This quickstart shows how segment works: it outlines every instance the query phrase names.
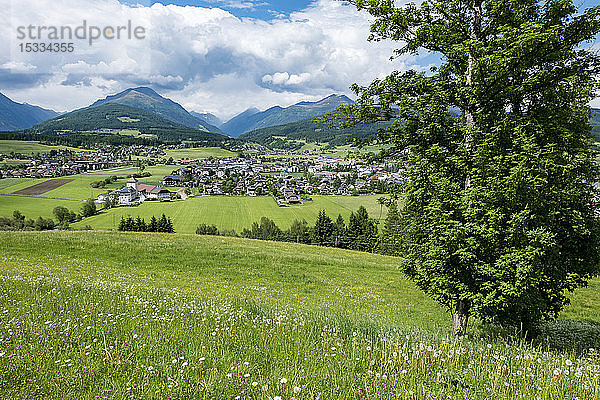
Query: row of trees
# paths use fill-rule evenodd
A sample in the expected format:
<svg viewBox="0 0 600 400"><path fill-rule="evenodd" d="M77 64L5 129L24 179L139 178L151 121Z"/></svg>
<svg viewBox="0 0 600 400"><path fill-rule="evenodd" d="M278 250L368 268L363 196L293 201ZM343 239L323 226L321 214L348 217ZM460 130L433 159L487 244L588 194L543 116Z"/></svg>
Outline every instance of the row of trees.
<svg viewBox="0 0 600 400"><path fill-rule="evenodd" d="M56 225L53 219L49 218L38 217L36 220L32 219L27 219L19 210L15 210L12 217L0 217L0 230L8 230L12 231L17 230L36 230L40 231L45 230L50 230L54 229Z"/></svg>
<svg viewBox="0 0 600 400"><path fill-rule="evenodd" d="M142 218L138 216L137 218L129 217L126 218L122 217L119 224L118 229L120 231L147 232L154 232L175 233L172 221L163 214L158 220L153 214L148 223Z"/></svg>

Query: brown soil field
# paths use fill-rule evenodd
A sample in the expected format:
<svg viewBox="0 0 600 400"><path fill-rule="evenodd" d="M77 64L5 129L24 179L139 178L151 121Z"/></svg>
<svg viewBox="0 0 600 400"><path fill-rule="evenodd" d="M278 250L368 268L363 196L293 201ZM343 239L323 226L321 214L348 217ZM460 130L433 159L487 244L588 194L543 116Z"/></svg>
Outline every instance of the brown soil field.
<svg viewBox="0 0 600 400"><path fill-rule="evenodd" d="M12 194L27 195L40 195L49 191L57 188L61 186L74 180L75 179L51 179L40 183L17 191Z"/></svg>

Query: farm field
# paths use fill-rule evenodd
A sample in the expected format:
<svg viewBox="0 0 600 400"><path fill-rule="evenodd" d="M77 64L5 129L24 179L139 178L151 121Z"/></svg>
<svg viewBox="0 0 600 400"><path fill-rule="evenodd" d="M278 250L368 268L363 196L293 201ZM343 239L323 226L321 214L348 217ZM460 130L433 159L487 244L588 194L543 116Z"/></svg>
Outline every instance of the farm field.
<svg viewBox="0 0 600 400"><path fill-rule="evenodd" d="M17 184L34 181L34 179L32 178L3 178L1 179L0 180L0 193L4 193L3 189L6 188L10 187Z"/></svg>
<svg viewBox="0 0 600 400"><path fill-rule="evenodd" d="M272 197L251 197L212 196L194 198L183 201L165 202L146 202L136 207L117 207L74 224L75 228L89 225L95 229L116 229L121 218L129 216L149 219L153 215L159 217L163 212L173 220L175 231L181 233L194 233L200 223L215 225L220 229L232 229L239 233L245 228L250 228L253 222L258 221L261 217L266 216L274 220L280 228L287 229L295 219L304 219L311 224L315 221L319 211L324 209L334 220L340 212L347 221L351 212L356 210L363 204L371 216L375 218L379 217L380 207L377 203L378 196L361 196L357 197L343 196L315 196L312 201L286 207L278 207Z"/></svg>
<svg viewBox="0 0 600 400"><path fill-rule="evenodd" d="M166 150L167 157L171 157L176 160L183 159L203 159L211 157L233 157L237 156L237 153L224 149L217 147L202 147L200 148L190 148L174 150Z"/></svg>
<svg viewBox="0 0 600 400"><path fill-rule="evenodd" d="M83 151L88 151L84 149L75 148L67 146L52 146L41 144L36 141L3 140L0 140L0 153L8 154L12 152L17 153L25 154L38 153L48 153L52 150L68 149L74 151L81 152Z"/></svg>
<svg viewBox="0 0 600 400"><path fill-rule="evenodd" d="M398 259L359 252L284 243L207 236L94 232L0 232L0 238L8 250L0 254L0 320L1 398L94 399L161 398L330 399L450 398L471 399L594 399L599 397L600 357L586 347L599 344L598 280L577 293L563 319L578 315L578 321L561 320L543 327L570 345L582 345L580 350L540 346L495 336L475 321L470 336L458 339L448 335L449 315L415 288L398 270Z"/></svg>

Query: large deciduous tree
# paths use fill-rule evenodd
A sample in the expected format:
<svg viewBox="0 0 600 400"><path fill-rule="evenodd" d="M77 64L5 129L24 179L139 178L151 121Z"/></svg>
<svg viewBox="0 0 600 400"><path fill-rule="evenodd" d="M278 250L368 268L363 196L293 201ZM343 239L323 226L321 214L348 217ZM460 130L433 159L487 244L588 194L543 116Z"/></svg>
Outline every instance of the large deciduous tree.
<svg viewBox="0 0 600 400"><path fill-rule="evenodd" d="M364 87L352 86L359 96L358 104L342 109L356 121L395 119L393 126L378 135L382 140L394 143L396 150L406 155L408 182L401 212L404 269L419 287L453 312L453 330L464 335L470 315L486 321L529 327L542 319L554 317L568 302L567 294L598 273L599 257L597 223L593 213L594 193L592 183L598 179L595 148L590 136L588 105L598 87L599 57L582 46L600 31L600 6L579 12L570 0L531 1L433 0L398 6L391 0L352 0L357 7L375 16L369 40L391 40L399 42L395 56L427 51L440 55L441 65L426 72L397 71Z"/></svg>

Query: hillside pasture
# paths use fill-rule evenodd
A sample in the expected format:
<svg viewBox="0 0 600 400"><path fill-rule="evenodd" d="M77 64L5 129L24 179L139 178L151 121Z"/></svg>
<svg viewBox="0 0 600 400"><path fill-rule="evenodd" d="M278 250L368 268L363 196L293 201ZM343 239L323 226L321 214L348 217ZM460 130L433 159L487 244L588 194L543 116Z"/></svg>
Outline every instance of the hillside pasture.
<svg viewBox="0 0 600 400"><path fill-rule="evenodd" d="M48 153L52 150L58 150L65 149L70 150L75 152L79 152L88 151L88 150L66 146L54 146L42 144L36 141L3 140L0 140L0 153L6 154L10 154L11 152L23 154L28 155L34 153Z"/></svg>
<svg viewBox="0 0 600 400"><path fill-rule="evenodd" d="M221 148L217 147L202 147L198 148L188 148L173 150L166 150L167 157L171 157L176 160L185 159L205 159L211 157L236 157L237 153Z"/></svg>
<svg viewBox="0 0 600 400"><path fill-rule="evenodd" d="M0 238L9 250L0 256L0 316L1 398L88 399L162 398L247 399L455 399L599 399L600 358L596 350L563 351L479 332L476 320L471 337L456 338L448 334L449 315L414 287L399 271L397 258L329 248L232 238L180 235L95 232L0 232ZM553 325L553 333L565 333L561 326L571 326L571 344L598 344L598 335L586 342L581 335L598 333L600 310L578 300L597 297L598 285L579 290L571 307L587 321L559 321Z"/></svg>

